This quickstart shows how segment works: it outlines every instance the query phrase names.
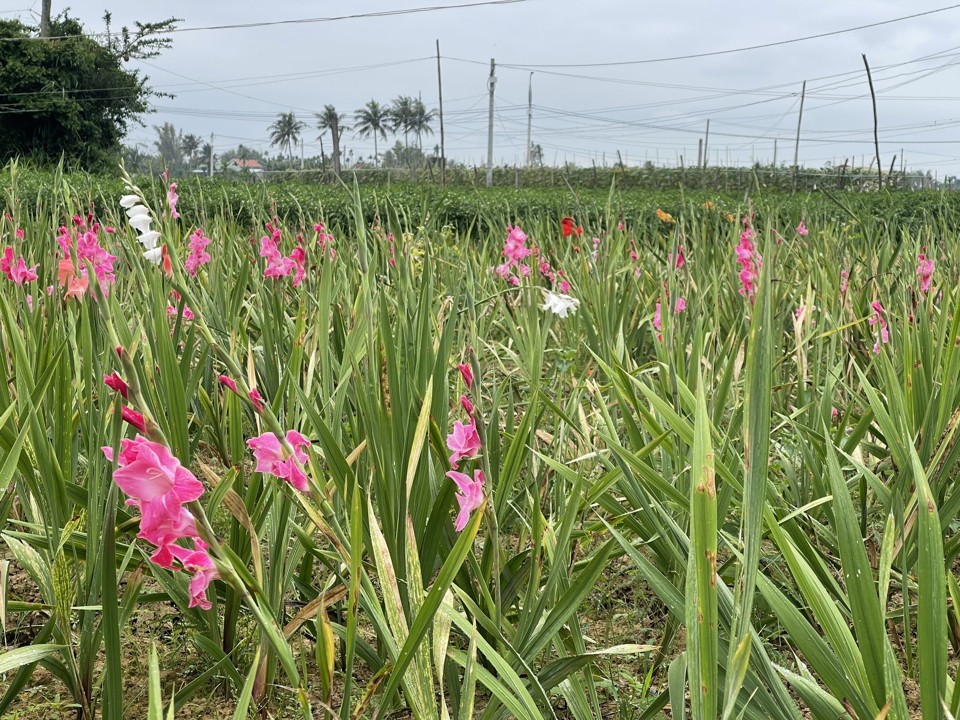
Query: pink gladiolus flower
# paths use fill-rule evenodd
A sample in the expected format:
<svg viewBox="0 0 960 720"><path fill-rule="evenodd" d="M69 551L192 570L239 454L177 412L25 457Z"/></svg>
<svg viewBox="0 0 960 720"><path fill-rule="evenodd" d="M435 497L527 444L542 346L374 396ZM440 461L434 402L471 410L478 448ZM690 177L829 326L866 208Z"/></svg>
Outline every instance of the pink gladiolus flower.
<svg viewBox="0 0 960 720"><path fill-rule="evenodd" d="M479 451L481 447L480 439L474 422L472 420L465 425L459 421L454 421L453 432L446 437L448 447L452 452L449 459L451 466L456 467L459 460L465 457L474 457Z"/></svg>
<svg viewBox="0 0 960 720"><path fill-rule="evenodd" d="M682 246L678 246L678 250L675 261L672 253L668 254L668 263L672 264L675 267L673 268L678 270L684 267L685 263L685 258Z"/></svg>
<svg viewBox="0 0 960 720"><path fill-rule="evenodd" d="M37 280L38 276L35 271L38 265L34 265L31 269L27 267L24 259L21 255L12 267L10 273L10 278L17 286Z"/></svg>
<svg viewBox="0 0 960 720"><path fill-rule="evenodd" d="M871 306L874 312L869 321L869 325L879 325L880 329L880 334L873 347L873 351L876 355L880 353L881 344L887 344L889 341L889 332L887 322L884 316L886 312L879 301L872 301Z"/></svg>
<svg viewBox="0 0 960 720"><path fill-rule="evenodd" d="M251 388L251 389L248 395L249 398L258 412L262 412L264 408L264 399L263 397L256 388Z"/></svg>
<svg viewBox="0 0 960 720"><path fill-rule="evenodd" d="M84 277L79 277L73 276L68 281L68 288L65 294L65 298L73 297L79 300L83 297L87 290L88 286L88 279Z"/></svg>
<svg viewBox="0 0 960 720"><path fill-rule="evenodd" d="M4 248L3 253L0 257L0 271L6 276L8 280L13 280L12 272L14 261L14 251L12 247Z"/></svg>
<svg viewBox="0 0 960 720"><path fill-rule="evenodd" d="M252 388L249 393L248 397L258 412L262 412L264 405L263 403L264 399L256 388ZM238 395L240 394L236 383L233 379L225 375L221 375L217 378L219 382L229 388L233 393Z"/></svg>
<svg viewBox="0 0 960 720"><path fill-rule="evenodd" d="M122 406L122 419L140 432L146 432L145 427L145 420L143 414L138 412L127 406Z"/></svg>
<svg viewBox="0 0 960 720"><path fill-rule="evenodd" d="M25 237L25 233L23 229L21 228L16 228L15 231L15 238L19 240L23 240Z"/></svg>
<svg viewBox="0 0 960 720"><path fill-rule="evenodd" d="M932 276L934 271L934 260L926 257L922 252L918 256L919 264L917 268L917 273L920 284L920 291L924 294L929 293Z"/></svg>
<svg viewBox="0 0 960 720"><path fill-rule="evenodd" d="M833 421L836 421L839 417L839 410L834 405L831 409L831 416Z"/></svg>
<svg viewBox="0 0 960 720"><path fill-rule="evenodd" d="M471 389L473 382L473 377L472 370L469 364L465 363L458 364L458 369L468 390Z"/></svg>
<svg viewBox="0 0 960 720"><path fill-rule="evenodd" d="M191 514L183 507L184 503L198 499L203 494L203 486L190 471L183 467L165 446L139 435L134 439L124 439L119 457L119 468L113 473L114 481L130 499L127 503L139 508L142 514L139 537L158 547L151 560L164 567L171 568L176 552L171 548L178 539L197 537L195 522Z"/></svg>
<svg viewBox="0 0 960 720"><path fill-rule="evenodd" d="M467 414L473 422L473 417L474 407L470 400L468 399L466 395L461 395L460 400L461 406Z"/></svg>
<svg viewBox="0 0 960 720"><path fill-rule="evenodd" d="M684 297L678 297L675 303L674 312L675 315L683 312L686 308L686 302Z"/></svg>
<svg viewBox="0 0 960 720"><path fill-rule="evenodd" d="M188 245L190 251L184 263L186 269L189 275L196 276L200 267L210 262L211 257L206 251L206 247L210 243L210 239L204 236L202 229L198 228L190 237Z"/></svg>
<svg viewBox="0 0 960 720"><path fill-rule="evenodd" d="M189 586L190 600L188 607L198 606L205 610L211 609L212 605L206 596L206 591L212 581L220 577L207 551L207 545L199 538L194 538L195 549L191 550L178 545L170 545L170 551L181 563L185 571L194 574Z"/></svg>
<svg viewBox="0 0 960 720"><path fill-rule="evenodd" d="M124 399L128 399L128 386L116 372L114 372L110 375L104 375L103 380L104 384L111 389L119 393Z"/></svg>
<svg viewBox="0 0 960 720"><path fill-rule="evenodd" d="M754 235L752 230L748 228L740 235L740 242L736 249L737 261L742 267L739 277L741 283L740 294L753 303L756 291L756 284L761 266L762 258L755 248L752 241Z"/></svg>
<svg viewBox="0 0 960 720"><path fill-rule="evenodd" d="M180 217L180 215L177 211L177 205L179 198L179 196L176 191L177 187L177 183L171 183L167 191L167 202L170 212L171 219L176 219Z"/></svg>
<svg viewBox="0 0 960 720"><path fill-rule="evenodd" d="M195 318L195 314L193 312L188 306L184 305L182 315L183 320L192 320ZM172 305L167 305L167 314L173 316L177 316L178 312L177 308Z"/></svg>
<svg viewBox="0 0 960 720"><path fill-rule="evenodd" d="M847 291L848 287L849 277L847 271L843 270L840 274L841 278L840 285L840 291L841 295L845 295Z"/></svg>
<svg viewBox="0 0 960 720"><path fill-rule="evenodd" d="M288 456L276 435L269 432L247 441L247 445L252 449L257 462L256 472L273 474L277 477L285 479L296 489L302 492L307 492L309 488L306 475L303 470L302 463L306 463L308 459L307 455L301 448L311 444L304 436L293 430L289 430L286 435L286 440L293 449L293 454Z"/></svg>
<svg viewBox="0 0 960 720"><path fill-rule="evenodd" d="M480 507L483 502L483 487L485 480L482 470L476 469L472 480L468 475L452 470L445 474L456 483L459 491L456 495L460 508L455 524L456 531L461 532L466 526L472 512Z"/></svg>
<svg viewBox="0 0 960 720"><path fill-rule="evenodd" d="M806 227L803 219L802 218L799 224L796 228L797 235L804 236L808 235L808 230Z"/></svg>

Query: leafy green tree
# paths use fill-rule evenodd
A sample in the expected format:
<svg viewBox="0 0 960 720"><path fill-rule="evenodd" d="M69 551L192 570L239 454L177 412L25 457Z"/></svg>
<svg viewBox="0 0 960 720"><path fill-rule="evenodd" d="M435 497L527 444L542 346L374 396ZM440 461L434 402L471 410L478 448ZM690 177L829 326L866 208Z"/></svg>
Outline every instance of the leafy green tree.
<svg viewBox="0 0 960 720"><path fill-rule="evenodd" d="M133 32L124 27L120 33L110 32L107 14L107 33L92 37L79 22L63 13L50 20L49 39L39 40L36 29L15 20L0 20L0 129L0 161L21 155L32 157L41 162L57 162L62 158L89 168L112 164L121 156L121 141L130 122L135 122L147 111L149 97L159 95L149 88L139 70L125 68L123 63L132 58L154 57L170 45L170 38L161 34L173 28L177 20L172 18L161 23L139 24Z"/></svg>
<svg viewBox="0 0 960 720"><path fill-rule="evenodd" d="M292 162L293 156L292 148L299 142L301 131L306 128L306 123L297 120L294 111L279 114L276 121L269 126L271 146L277 146L282 154L285 149L288 156Z"/></svg>
<svg viewBox="0 0 960 720"><path fill-rule="evenodd" d="M322 132L329 131L331 135L333 164L335 174L339 175L341 171L341 150L340 143L342 132L351 128L343 122L346 120L346 115L337 113L335 106L327 104L324 108L324 112L316 114L317 122L317 128Z"/></svg>
<svg viewBox="0 0 960 720"><path fill-rule="evenodd" d="M355 129L360 137L365 139L372 136L375 148L374 163L379 165L378 136L384 140L387 140L387 131L390 126L390 110L375 100L370 100L366 105L355 113Z"/></svg>

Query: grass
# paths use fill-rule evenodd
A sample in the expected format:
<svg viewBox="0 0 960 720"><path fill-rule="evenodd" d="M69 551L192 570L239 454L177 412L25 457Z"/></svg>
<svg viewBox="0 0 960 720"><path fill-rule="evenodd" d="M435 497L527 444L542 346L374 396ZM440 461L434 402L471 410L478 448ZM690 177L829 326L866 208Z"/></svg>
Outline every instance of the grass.
<svg viewBox="0 0 960 720"><path fill-rule="evenodd" d="M175 220L158 185L41 175L5 168L6 210L0 240L38 279L0 282L0 526L10 564L3 595L7 635L0 714L145 717L241 717L594 718L605 717L784 718L948 717L960 711L956 669L958 510L960 324L954 199L930 195L718 198L600 195L472 196L453 215L437 211L452 195L371 194L343 187L331 219L314 200L328 190L274 188L288 205L269 205L269 190L184 183ZM196 519L178 535L204 556L165 568L150 560L158 541L140 507L123 503L131 457L106 458L101 448L127 448L138 433L203 483L200 499L176 498ZM479 488L462 531L455 530L457 486L447 477L454 421L475 427L479 449L455 463ZM137 195L166 249L151 263L118 202L121 194ZM82 251L74 216L115 259L115 281L92 279L104 256ZM210 260L191 275L185 262L200 226ZM578 304L563 318L545 307L550 292L569 294ZM275 460L254 459L247 442L274 442ZM918 270L920 254L935 260L930 288ZM81 297L64 297L85 272L90 285ZM190 576L210 580L200 605ZM565 215L584 233L563 236ZM249 193L237 206L221 193Z"/></svg>

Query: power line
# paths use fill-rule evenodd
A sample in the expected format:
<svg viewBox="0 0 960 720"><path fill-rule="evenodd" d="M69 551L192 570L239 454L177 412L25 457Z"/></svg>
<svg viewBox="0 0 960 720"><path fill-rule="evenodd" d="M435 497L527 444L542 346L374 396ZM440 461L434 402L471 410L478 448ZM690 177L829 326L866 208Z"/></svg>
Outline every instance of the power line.
<svg viewBox="0 0 960 720"><path fill-rule="evenodd" d="M162 34L205 31L213 31L257 28L275 26L323 23L357 19L389 17L462 9L469 9L478 7L510 5L534 1L532 0L482 0L477 2L448 5L422 6L418 7L330 16L230 24L175 28L166 31ZM38 40L42 41L83 37L105 37L106 33L94 33L39 37L39 36L7 38L0 38L0 42L10 42Z"/></svg>
<svg viewBox="0 0 960 720"><path fill-rule="evenodd" d="M743 47L692 54L635 60L589 63L539 64L513 64L505 63L501 66L519 69L603 67L621 66L656 63L718 56L774 47L844 34L886 25L944 12L955 9L960 8L960 3L935 9L853 27L783 40Z"/></svg>

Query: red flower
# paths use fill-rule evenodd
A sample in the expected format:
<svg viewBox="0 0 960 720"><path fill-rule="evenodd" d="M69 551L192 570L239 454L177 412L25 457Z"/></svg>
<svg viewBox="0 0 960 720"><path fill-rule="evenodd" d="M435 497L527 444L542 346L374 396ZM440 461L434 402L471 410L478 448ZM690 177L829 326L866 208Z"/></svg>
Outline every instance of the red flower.
<svg viewBox="0 0 960 720"><path fill-rule="evenodd" d="M583 231L582 226L575 226L573 218L569 217L565 217L561 220L562 232L564 237L568 237L574 233L577 237L581 236Z"/></svg>

